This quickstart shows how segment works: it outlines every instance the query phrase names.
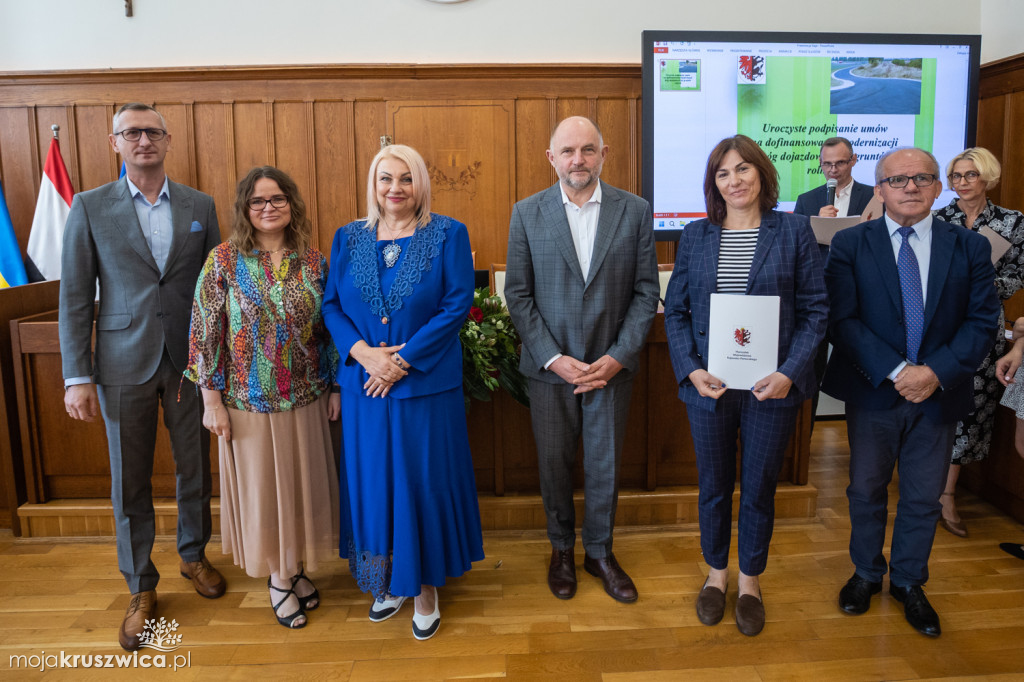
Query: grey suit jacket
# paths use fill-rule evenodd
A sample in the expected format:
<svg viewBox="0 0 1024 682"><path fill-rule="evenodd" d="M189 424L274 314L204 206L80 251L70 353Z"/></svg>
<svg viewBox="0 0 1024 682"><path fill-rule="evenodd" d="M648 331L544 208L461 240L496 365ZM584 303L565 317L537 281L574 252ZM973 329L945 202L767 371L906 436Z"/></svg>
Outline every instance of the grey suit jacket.
<svg viewBox="0 0 1024 682"><path fill-rule="evenodd" d="M187 358L190 315L197 278L209 251L221 241L213 198L186 186L169 181L173 235L164 275L156 263L138 221L125 178L74 196L64 233L59 311L59 331L64 379L90 375L98 385L138 385L148 380L156 371L165 347L176 368L183 372ZM96 324L95 354L91 353L91 338L94 316ZM100 297L98 315L93 312L98 278Z"/></svg>
<svg viewBox="0 0 1024 682"><path fill-rule="evenodd" d="M659 288L651 208L646 200L602 182L602 200L589 275L584 281L570 231L558 184L516 203L511 217L504 293L512 320L523 341L520 369L526 376L550 383L560 383L562 379L542 366L560 352L589 363L608 353L625 367L612 381L626 381L636 369L638 354L644 345L657 308Z"/></svg>

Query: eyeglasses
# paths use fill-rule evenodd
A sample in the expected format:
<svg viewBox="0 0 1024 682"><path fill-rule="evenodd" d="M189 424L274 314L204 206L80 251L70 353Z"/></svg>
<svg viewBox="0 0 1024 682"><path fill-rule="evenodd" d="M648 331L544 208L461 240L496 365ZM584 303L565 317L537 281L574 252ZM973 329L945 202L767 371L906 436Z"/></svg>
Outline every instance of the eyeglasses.
<svg viewBox="0 0 1024 682"><path fill-rule="evenodd" d="M909 181L913 180L916 187L920 188L932 185L937 180L938 176L934 174L923 173L912 176L898 175L882 179L878 184L887 183L892 188L902 188L907 186Z"/></svg>
<svg viewBox="0 0 1024 682"><path fill-rule="evenodd" d="M141 129L135 128L129 128L113 134L120 135L127 141L132 142L136 142L140 140L143 133L145 133L149 141L156 142L165 138L167 134L166 130L155 128L145 128Z"/></svg>
<svg viewBox="0 0 1024 682"><path fill-rule="evenodd" d="M844 160L839 160L835 162L828 162L822 161L820 164L821 168L826 171L834 169L838 170L842 170L852 161L852 157Z"/></svg>
<svg viewBox="0 0 1024 682"><path fill-rule="evenodd" d="M289 200L287 196L283 195L276 195L267 199L260 197L254 197L248 200L247 204L250 210L255 211L262 211L268 203L275 208L283 208L289 204Z"/></svg>
<svg viewBox="0 0 1024 682"><path fill-rule="evenodd" d="M948 178L952 184L956 184L963 180L968 183L972 183L978 180L980 176L980 173L976 171L969 171L962 174L958 172L955 172L948 175Z"/></svg>

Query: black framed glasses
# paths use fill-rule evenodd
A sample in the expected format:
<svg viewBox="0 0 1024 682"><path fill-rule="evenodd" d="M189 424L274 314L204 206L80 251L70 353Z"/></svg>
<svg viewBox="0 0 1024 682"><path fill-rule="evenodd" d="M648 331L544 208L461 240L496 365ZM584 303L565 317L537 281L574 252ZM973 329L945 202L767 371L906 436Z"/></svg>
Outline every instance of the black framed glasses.
<svg viewBox="0 0 1024 682"><path fill-rule="evenodd" d="M126 141L135 142L139 141L144 132L149 141L154 142L160 141L166 137L168 131L157 128L128 128L113 134L122 136Z"/></svg>
<svg viewBox="0 0 1024 682"><path fill-rule="evenodd" d="M256 197L250 198L247 202L249 209L255 211L262 211L268 203L275 208L283 208L289 204L289 200L287 196L283 195L276 195L267 199L260 197Z"/></svg>
<svg viewBox="0 0 1024 682"><path fill-rule="evenodd" d="M845 168L852 161L852 157L844 160L840 160L833 162L827 162L823 161L820 163L821 168L826 171L834 169L841 170Z"/></svg>
<svg viewBox="0 0 1024 682"><path fill-rule="evenodd" d="M903 175L897 175L882 179L878 184L886 183L892 188L905 188L912 179L916 187L920 188L930 186L937 180L938 176L934 174L924 173L911 176Z"/></svg>
<svg viewBox="0 0 1024 682"><path fill-rule="evenodd" d="M969 171L962 174L958 172L955 172L948 175L950 182L954 184L959 183L962 179L968 183L972 183L976 181L980 178L980 173L976 171Z"/></svg>

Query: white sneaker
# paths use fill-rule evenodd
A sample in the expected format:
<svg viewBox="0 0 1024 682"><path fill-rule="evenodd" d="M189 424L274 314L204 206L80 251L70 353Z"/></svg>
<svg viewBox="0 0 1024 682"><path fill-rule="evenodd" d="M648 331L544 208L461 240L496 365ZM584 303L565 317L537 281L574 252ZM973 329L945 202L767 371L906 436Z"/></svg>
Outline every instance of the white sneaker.
<svg viewBox="0 0 1024 682"><path fill-rule="evenodd" d="M417 640L425 640L431 638L436 632L439 627L440 622L439 601L436 589L434 587L435 595L435 606L432 614L428 615L420 615L414 608L414 612L412 622L412 629L414 636Z"/></svg>
<svg viewBox="0 0 1024 682"><path fill-rule="evenodd" d="M383 600L375 600L371 605L369 612L369 619L373 622L381 622L391 617L397 613L408 598L404 596L394 597L391 597Z"/></svg>

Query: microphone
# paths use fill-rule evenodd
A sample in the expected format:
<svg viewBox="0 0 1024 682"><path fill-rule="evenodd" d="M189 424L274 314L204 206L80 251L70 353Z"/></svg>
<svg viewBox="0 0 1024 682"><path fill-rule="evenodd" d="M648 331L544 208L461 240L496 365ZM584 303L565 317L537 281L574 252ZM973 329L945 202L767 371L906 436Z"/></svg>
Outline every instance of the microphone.
<svg viewBox="0 0 1024 682"><path fill-rule="evenodd" d="M838 181L833 178L828 178L826 185L826 205L834 205Z"/></svg>

